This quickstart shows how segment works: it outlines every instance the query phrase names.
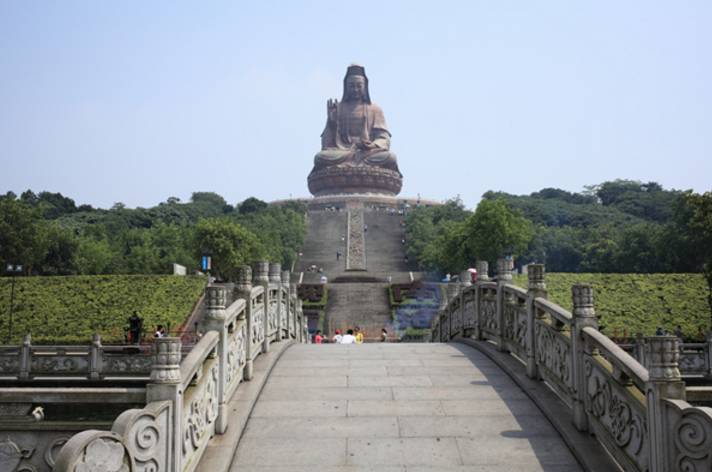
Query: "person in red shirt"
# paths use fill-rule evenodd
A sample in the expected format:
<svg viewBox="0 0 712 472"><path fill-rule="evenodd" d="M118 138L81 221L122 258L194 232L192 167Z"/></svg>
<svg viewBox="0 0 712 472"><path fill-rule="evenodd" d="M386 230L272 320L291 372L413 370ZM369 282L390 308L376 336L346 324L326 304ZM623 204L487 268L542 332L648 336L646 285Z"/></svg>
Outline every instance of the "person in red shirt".
<svg viewBox="0 0 712 472"><path fill-rule="evenodd" d="M314 343L317 344L322 344L323 342L323 337L320 330L317 330L315 335L314 338Z"/></svg>

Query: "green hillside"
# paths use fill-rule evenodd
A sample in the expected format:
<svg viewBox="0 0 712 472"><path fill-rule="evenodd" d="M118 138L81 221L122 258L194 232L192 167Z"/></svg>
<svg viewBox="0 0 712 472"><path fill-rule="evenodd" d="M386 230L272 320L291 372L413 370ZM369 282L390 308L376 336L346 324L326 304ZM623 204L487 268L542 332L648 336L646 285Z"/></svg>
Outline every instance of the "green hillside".
<svg viewBox="0 0 712 472"><path fill-rule="evenodd" d="M630 337L639 331L647 335L653 335L658 325L671 332L677 324L681 325L685 337L695 338L700 328L706 332L710 327L710 310L707 301L707 287L703 274L612 274L546 273L546 282L550 300L570 310L572 306L571 286L576 283L589 283L593 285L596 312L599 318L599 323L607 335L622 337L625 329ZM517 285L527 287L527 275L516 275L514 280Z"/></svg>
<svg viewBox="0 0 712 472"><path fill-rule="evenodd" d="M192 276L186 277L146 275L109 275L96 276L17 277L15 288L13 332L12 343L19 343L25 333L31 333L33 343L53 343L82 344L90 342L93 332L100 333L104 343L120 343L124 341L124 329L127 325L127 319L135 309L144 320L144 328L149 335L157 324L177 328L184 322L202 293L206 282L204 277ZM11 278L0 278L0 342L6 343L8 334L11 291Z"/></svg>

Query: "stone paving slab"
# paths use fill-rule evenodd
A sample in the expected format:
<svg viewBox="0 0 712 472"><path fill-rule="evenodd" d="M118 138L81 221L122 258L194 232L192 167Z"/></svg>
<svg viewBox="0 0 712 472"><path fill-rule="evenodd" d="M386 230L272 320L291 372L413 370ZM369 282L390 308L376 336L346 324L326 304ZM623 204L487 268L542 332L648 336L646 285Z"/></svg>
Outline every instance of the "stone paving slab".
<svg viewBox="0 0 712 472"><path fill-rule="evenodd" d="M521 389L486 356L468 347L439 344L393 344L387 343L350 346L326 345L294 345L276 365L262 392L244 431L231 470L259 472L343 471L358 472L375 471L392 472L539 471L556 472L581 470L556 431Z"/></svg>

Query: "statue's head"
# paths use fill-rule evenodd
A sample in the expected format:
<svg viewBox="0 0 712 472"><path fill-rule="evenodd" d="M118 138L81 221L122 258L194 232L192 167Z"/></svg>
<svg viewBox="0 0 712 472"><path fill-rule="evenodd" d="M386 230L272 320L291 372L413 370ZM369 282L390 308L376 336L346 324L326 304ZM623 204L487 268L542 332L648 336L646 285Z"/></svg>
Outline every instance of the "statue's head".
<svg viewBox="0 0 712 472"><path fill-rule="evenodd" d="M371 104L368 86L368 80L363 66L353 64L348 67L344 81L344 88L342 101L346 102L353 101L360 101Z"/></svg>

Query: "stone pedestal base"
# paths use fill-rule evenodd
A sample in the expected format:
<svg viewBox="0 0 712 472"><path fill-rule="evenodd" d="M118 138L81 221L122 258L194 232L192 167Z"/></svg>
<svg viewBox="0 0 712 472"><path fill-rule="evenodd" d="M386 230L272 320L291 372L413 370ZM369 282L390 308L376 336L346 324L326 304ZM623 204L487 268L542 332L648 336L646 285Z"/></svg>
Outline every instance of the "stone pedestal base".
<svg viewBox="0 0 712 472"><path fill-rule="evenodd" d="M350 194L369 194L396 195L400 192L402 185L402 176L399 172L389 169L371 166L332 166L317 170L312 170L308 178L309 191L315 196Z"/></svg>

